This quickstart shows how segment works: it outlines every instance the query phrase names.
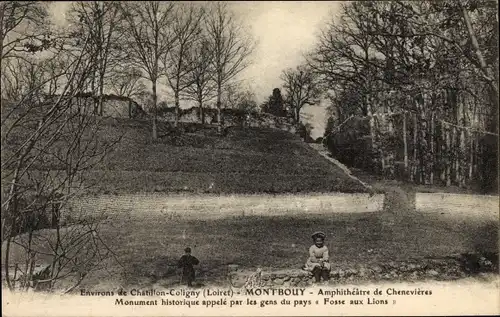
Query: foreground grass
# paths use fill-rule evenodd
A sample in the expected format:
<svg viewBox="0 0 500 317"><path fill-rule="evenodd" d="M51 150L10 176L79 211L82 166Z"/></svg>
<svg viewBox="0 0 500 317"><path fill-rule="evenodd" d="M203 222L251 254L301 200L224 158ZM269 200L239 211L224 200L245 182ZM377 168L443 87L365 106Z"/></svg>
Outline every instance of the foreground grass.
<svg viewBox="0 0 500 317"><path fill-rule="evenodd" d="M415 215L406 217L388 225L381 214L333 214L322 216L272 217L243 217L212 220L174 220L157 216L130 218L109 218L101 227L101 235L117 256L107 264L106 270L96 272L87 278L81 287L97 287L102 284L121 286L150 286L160 281L166 285L178 283L178 274L175 265L187 245L201 261L198 271L199 280L205 283L225 283L228 264L237 264L243 269L253 270L258 267L268 270L300 268L306 260L307 250L311 243L310 234L318 229L326 232L328 236L326 243L329 248L334 269L347 270L364 266L369 268L391 265L397 262L421 262L430 259L444 259L462 254L498 254L498 223L452 221L429 215ZM13 260L21 254L14 249Z"/></svg>

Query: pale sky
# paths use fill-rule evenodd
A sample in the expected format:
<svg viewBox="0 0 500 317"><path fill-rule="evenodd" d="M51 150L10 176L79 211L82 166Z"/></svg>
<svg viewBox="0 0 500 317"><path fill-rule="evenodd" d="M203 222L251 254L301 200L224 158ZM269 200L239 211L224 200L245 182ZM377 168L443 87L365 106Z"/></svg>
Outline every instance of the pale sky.
<svg viewBox="0 0 500 317"><path fill-rule="evenodd" d="M253 88L260 105L271 93L273 88L282 88L280 77L281 71L289 67L294 67L303 61L303 53L307 51L314 45L316 36L319 29L339 7L340 2L308 1L244 1L230 3L235 13L247 27L250 33L257 42L256 48L252 57L252 64L240 75L244 85ZM314 125L313 137L322 136L326 119L324 106L307 106L303 108L304 113L312 115L310 122ZM69 6L69 2L54 2L52 4L55 20L60 22L64 21L64 13Z"/></svg>
<svg viewBox="0 0 500 317"><path fill-rule="evenodd" d="M244 72L243 76L246 80L246 84L253 88L259 101L264 101L272 92L273 88L282 88L280 77L281 71L289 67L294 67L303 61L303 53L307 52L314 45L317 33L322 25L331 18L331 15L339 8L340 2L308 1L266 1L250 2L234 2L234 11L241 16L249 27L252 35L257 41L257 46L253 56L253 64ZM322 136L326 122L325 104L317 106L305 106L302 111L311 116L310 122L314 127L312 133L314 138Z"/></svg>

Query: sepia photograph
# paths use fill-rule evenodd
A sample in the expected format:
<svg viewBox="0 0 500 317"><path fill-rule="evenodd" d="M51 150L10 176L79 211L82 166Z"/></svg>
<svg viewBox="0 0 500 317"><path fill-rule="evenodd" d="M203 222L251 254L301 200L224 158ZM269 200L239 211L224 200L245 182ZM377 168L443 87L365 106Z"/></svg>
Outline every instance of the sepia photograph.
<svg viewBox="0 0 500 317"><path fill-rule="evenodd" d="M25 316L382 315L500 315L498 151L499 92L498 87L498 2L491 0L460 0L364 1L8 1L0 2L1 133L2 309L4 316Z"/></svg>

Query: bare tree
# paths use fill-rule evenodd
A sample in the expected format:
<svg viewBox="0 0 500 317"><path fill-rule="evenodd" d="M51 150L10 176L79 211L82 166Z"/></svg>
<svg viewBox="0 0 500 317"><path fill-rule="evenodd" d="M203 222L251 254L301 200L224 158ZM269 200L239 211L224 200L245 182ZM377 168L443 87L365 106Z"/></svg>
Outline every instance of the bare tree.
<svg viewBox="0 0 500 317"><path fill-rule="evenodd" d="M192 77L189 76L193 67L196 66L194 61L187 56L198 39L201 32L201 22L203 17L204 11L191 3L183 3L176 6L173 20L171 26L175 42L172 48L168 53L164 55L165 59L164 64L166 67L166 76L168 84L174 94L175 110L175 120L174 127L178 126L180 104L179 100L182 92L192 84Z"/></svg>
<svg viewBox="0 0 500 317"><path fill-rule="evenodd" d="M243 32L242 26L237 23L232 13L229 9L226 3L217 2L210 8L205 21L210 50L213 54L212 63L216 87L217 97L216 105L218 110L218 132L222 133L221 99L224 87L247 67L248 63L248 58L253 49L253 45L248 37Z"/></svg>
<svg viewBox="0 0 500 317"><path fill-rule="evenodd" d="M2 79L2 95L4 95L4 89L3 84L7 81L14 78L6 78L5 74L9 72L5 68L13 66L8 65L9 61L24 58L26 52L34 53L44 49L53 43L45 23L43 23L48 15L45 4L37 2L4 1L0 3L0 44L1 49L0 60L0 71ZM0 106L3 104L0 99Z"/></svg>
<svg viewBox="0 0 500 317"><path fill-rule="evenodd" d="M31 52L42 46L42 44L48 44L50 40L49 34L45 24L41 23L47 16L47 10L43 3L35 2L4 1L0 3L0 23L1 27L0 34L0 46L2 51L0 57L0 66L3 60L12 57L20 57L26 52Z"/></svg>
<svg viewBox="0 0 500 317"><path fill-rule="evenodd" d="M18 288L53 289L57 282L64 280L73 280L75 288L90 271L105 259L107 246L100 240L97 224L90 219L73 214L73 220L65 223L61 219L69 214L60 212L74 196L85 193L89 184L85 178L86 172L101 160L114 143L102 144L97 139L101 125L98 118L91 115L93 109L87 104L78 102L76 96L84 91L93 66L95 52L86 49L90 42L90 35L83 38L83 50L72 50L72 43L67 42L68 36L53 33L44 35L50 42L33 42L26 46L21 41L17 43L28 50L24 51L17 45L7 47L2 53L5 58L2 67L2 129L1 133L2 151L2 242L5 248L2 266L5 270L5 279L9 289ZM18 39L32 39L37 36L21 21L12 31ZM32 30L40 30L50 25L47 16L35 15L43 18L39 20L31 19ZM11 6L12 13L20 7L27 10L33 8L17 3ZM12 245L17 247L17 252L11 252ZM23 11L23 16L29 16L29 11ZM2 19L2 31L6 28ZM62 228L71 223L71 228ZM13 265L15 274L10 273ZM40 263L43 269L38 270ZM2 10L6 8L2 2Z"/></svg>
<svg viewBox="0 0 500 317"><path fill-rule="evenodd" d="M173 47L176 39L173 35L171 27L174 11L175 4L171 2L154 2L150 1L145 2L121 3L122 11L126 21L125 34L125 39L128 39L125 45L128 54L127 58L132 64L143 72L143 76L151 82L153 99L152 104L153 111L152 122L152 136L155 141L158 137L157 128L157 85L161 76L165 74L165 68L162 62Z"/></svg>
<svg viewBox="0 0 500 317"><path fill-rule="evenodd" d="M235 83L226 86L223 92L223 96L222 101L224 108L236 109L241 111L245 113L249 113L257 109L257 105L255 93L248 87L244 87L241 83Z"/></svg>
<svg viewBox="0 0 500 317"><path fill-rule="evenodd" d="M191 46L190 50L187 55L188 62L191 66L190 72L187 75L191 84L187 86L183 93L184 98L197 102L199 110L200 123L205 124L204 109L205 102L206 102L214 98L214 93L216 87L213 80L212 61L213 56L210 47L209 43L203 33L193 46Z"/></svg>
<svg viewBox="0 0 500 317"><path fill-rule="evenodd" d="M112 75L113 73L113 78L107 84L109 90L116 95L131 98L136 98L143 94L146 89L146 87L142 81L143 77L140 71L136 69L127 69L127 65L125 63L124 67L119 67L119 69L114 69Z"/></svg>
<svg viewBox="0 0 500 317"><path fill-rule="evenodd" d="M479 44L476 36L476 32L473 28L469 12L465 5L458 1L460 8L469 37L470 42L474 52L476 59L472 58L469 54L465 54L470 60L480 71L483 77L491 87L494 92L497 96L497 100L499 95L498 86L498 80L494 74L498 75L493 68L492 65L488 65ZM497 24L498 27L498 21Z"/></svg>
<svg viewBox="0 0 500 317"><path fill-rule="evenodd" d="M92 56L94 60L92 64L93 66L91 79L91 90L93 95L97 97L95 104L95 113L102 115L103 111L103 100L105 84L105 79L113 65L118 61L114 43L119 42L119 34L116 29L121 17L118 3L98 1L91 1L87 2L77 2L73 3L69 13L72 26L75 30L74 34L79 38L84 38L88 34L90 37L90 42L85 48L95 53Z"/></svg>
<svg viewBox="0 0 500 317"><path fill-rule="evenodd" d="M73 279L77 286L90 270L94 269L105 257L95 223L75 215L72 229L62 229L60 209L73 197L85 191L85 174L106 155L109 147L96 141L100 125L98 117L91 116L92 110L88 105L75 103L75 98L82 90L92 67L92 54L83 53L75 59L61 50L51 50L46 58L41 57L30 59L26 55L9 69L19 69L11 75L25 74L17 78L18 84L17 95L6 102L6 112L2 111L2 239L6 245L4 264L8 288L53 288L57 282L63 279ZM12 243L24 250L20 257L11 258L11 247ZM10 275L11 262L15 262L14 277ZM35 267L44 262L43 270L37 272ZM39 231L46 228L56 229L49 232ZM89 42L89 36L84 42Z"/></svg>
<svg viewBox="0 0 500 317"><path fill-rule="evenodd" d="M303 66L299 66L295 69L288 69L283 72L281 78L284 83L283 85L285 89L286 101L293 112L296 125L300 123L300 112L304 105L313 105L317 103L320 96L320 92L317 80L314 73L310 68Z"/></svg>

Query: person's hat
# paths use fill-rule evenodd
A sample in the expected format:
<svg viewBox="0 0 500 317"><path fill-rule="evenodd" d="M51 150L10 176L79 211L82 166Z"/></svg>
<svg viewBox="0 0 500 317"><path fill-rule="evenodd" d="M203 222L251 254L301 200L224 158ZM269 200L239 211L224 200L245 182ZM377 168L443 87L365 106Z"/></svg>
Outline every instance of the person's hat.
<svg viewBox="0 0 500 317"><path fill-rule="evenodd" d="M190 253L191 252L191 248L189 247L187 247L183 250L187 253Z"/></svg>
<svg viewBox="0 0 500 317"><path fill-rule="evenodd" d="M312 239L314 240L318 238L324 239L326 238L326 234L323 232L319 231L312 234Z"/></svg>

